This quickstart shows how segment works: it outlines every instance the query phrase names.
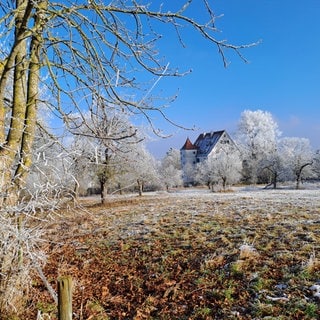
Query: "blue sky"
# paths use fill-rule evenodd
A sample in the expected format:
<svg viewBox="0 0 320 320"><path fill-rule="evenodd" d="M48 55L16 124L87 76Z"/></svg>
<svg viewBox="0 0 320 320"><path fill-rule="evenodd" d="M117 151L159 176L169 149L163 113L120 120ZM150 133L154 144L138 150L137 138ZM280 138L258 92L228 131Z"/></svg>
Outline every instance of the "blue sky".
<svg viewBox="0 0 320 320"><path fill-rule="evenodd" d="M157 85L159 90L168 95L178 93L178 98L165 112L173 120L186 127L195 127L196 131L184 131L170 126L164 122L158 123L164 131L174 135L170 138L157 140L147 144L148 148L156 157L161 158L171 147L180 149L188 135L194 141L199 133L226 129L231 135L235 134L241 112L247 109L269 111L275 118L284 137L300 137L309 138L314 149L320 148L320 28L319 20L320 14L320 0L308 0L304 1L292 0L217 0L212 2L216 15L224 14L215 24L222 31L216 36L235 44L251 43L261 40L260 44L242 52L250 63L245 63L231 52L226 52L229 63L228 68L224 68L216 48L188 29L182 34L187 48L182 48L171 35L163 40L161 51L171 66L179 66L182 71L192 68L193 72L184 78L162 79Z"/></svg>

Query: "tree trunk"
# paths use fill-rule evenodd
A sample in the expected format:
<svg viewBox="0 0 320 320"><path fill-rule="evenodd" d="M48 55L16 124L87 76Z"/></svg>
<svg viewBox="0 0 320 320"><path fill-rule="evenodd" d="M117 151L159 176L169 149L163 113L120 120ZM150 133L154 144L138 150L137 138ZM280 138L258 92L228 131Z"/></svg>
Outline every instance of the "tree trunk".
<svg viewBox="0 0 320 320"><path fill-rule="evenodd" d="M225 191L226 190L227 180L226 178L221 179L223 180L223 190Z"/></svg>
<svg viewBox="0 0 320 320"><path fill-rule="evenodd" d="M118 183L118 188L120 196L121 195L123 194L122 188L120 183Z"/></svg>
<svg viewBox="0 0 320 320"><path fill-rule="evenodd" d="M142 196L143 190L143 181L139 179L137 179L138 189L139 196Z"/></svg>
<svg viewBox="0 0 320 320"><path fill-rule="evenodd" d="M273 189L276 189L277 187L277 175L278 177L277 173L274 173L273 178L273 183L272 181L273 185Z"/></svg>
<svg viewBox="0 0 320 320"><path fill-rule="evenodd" d="M23 0L17 0L16 4L18 9L16 18L15 43L14 47L7 62L8 63L14 60L12 110L11 111L10 126L6 137L4 134L4 142L0 151L0 155L2 164L0 170L2 199L11 203L16 201L17 196L14 192L12 184L12 169L14 166L15 160L20 148L24 126L24 120L26 108L26 77L25 58L27 53L26 48L26 40L24 39L22 30L26 27L24 19L28 9L27 1ZM1 91L6 89L8 83L1 83L5 88L1 87ZM1 92L1 100L4 100L4 93ZM4 128L1 130L6 130L4 121Z"/></svg>
<svg viewBox="0 0 320 320"><path fill-rule="evenodd" d="M104 204L105 202L106 186L106 180L104 179L100 179L100 191L101 203Z"/></svg>
<svg viewBox="0 0 320 320"><path fill-rule="evenodd" d="M24 119L24 128L22 136L20 151L20 160L17 167L14 178L14 183L16 188L19 189L24 186L32 161L32 148L35 136L35 132L37 116L37 108L39 92L40 70L41 61L40 60L40 52L43 42L42 33L44 24L43 19L44 13L47 9L47 0L38 3L38 7L35 16L35 28L36 30L33 35L31 40L29 52L30 52L30 57L27 87L26 107Z"/></svg>
<svg viewBox="0 0 320 320"><path fill-rule="evenodd" d="M34 4L32 1L24 0L16 0L16 5L17 11L15 23L15 37L13 46L4 65L0 79L0 155L1 159L0 170L0 207L5 201L8 205L16 203L19 197L19 192L25 184L31 163L32 148L35 132L37 111L36 108L38 97L38 92L40 73L40 51L43 41L41 34L44 26L44 17L43 10L46 10L47 0L38 2L38 7L35 13L32 11ZM13 69L12 100L10 108L6 108L5 101L5 93L8 88L10 72ZM29 26L31 15L34 17L34 25L32 29L33 33L29 44L30 33L31 27ZM10 123L9 128L6 127L6 118L10 118ZM27 51L27 44L29 47Z"/></svg>
<svg viewBox="0 0 320 320"><path fill-rule="evenodd" d="M302 172L304 168L308 166L313 164L313 162L308 162L310 163L306 163L299 168L296 172L296 189L299 189L300 188L300 184L302 179Z"/></svg>

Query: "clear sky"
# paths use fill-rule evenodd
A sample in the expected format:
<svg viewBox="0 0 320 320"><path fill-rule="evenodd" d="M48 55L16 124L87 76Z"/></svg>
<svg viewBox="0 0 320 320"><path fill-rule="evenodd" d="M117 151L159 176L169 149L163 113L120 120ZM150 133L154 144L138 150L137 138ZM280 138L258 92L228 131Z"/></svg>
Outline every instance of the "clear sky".
<svg viewBox="0 0 320 320"><path fill-rule="evenodd" d="M227 55L230 65L225 69L216 48L194 33L183 33L186 48L182 48L171 38L165 38L162 51L171 65L181 66L182 70L192 68L194 72L183 78L163 79L156 85L166 94L178 93L178 98L166 111L169 117L180 124L190 128L195 127L196 131L185 131L170 127L165 123L158 124L168 133L172 133L173 137L163 140L159 139L147 144L148 150L158 158L162 158L171 147L180 149L188 136L193 142L199 133L226 129L233 137L242 111L248 109L269 111L274 117L278 124L283 137L300 137L309 138L314 149L320 149L320 0L217 0L211 1L217 15L225 15L218 19L216 25L222 32L216 36L235 44L244 44L261 40L260 44L243 52L249 63L245 63L229 51Z"/></svg>

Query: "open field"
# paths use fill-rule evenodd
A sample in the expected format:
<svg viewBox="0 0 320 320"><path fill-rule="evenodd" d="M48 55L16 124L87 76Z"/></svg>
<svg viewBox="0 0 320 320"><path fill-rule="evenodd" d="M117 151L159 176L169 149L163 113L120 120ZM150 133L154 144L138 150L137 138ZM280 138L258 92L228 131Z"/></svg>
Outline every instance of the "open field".
<svg viewBox="0 0 320 320"><path fill-rule="evenodd" d="M169 193L147 194L142 197L132 196L113 196L105 206L98 205L98 199L87 199L79 209L66 211L53 223L48 224L46 236L50 241L45 248L49 256L44 272L54 289L57 278L62 275L72 275L74 282L73 307L74 319L106 320L111 319L320 319L318 288L320 284L320 189L306 190L284 190L240 189L234 192L222 193L211 193L206 190L186 190ZM56 308L41 281L35 280L32 292L33 296L26 319L35 319L37 312L45 319L56 319Z"/></svg>

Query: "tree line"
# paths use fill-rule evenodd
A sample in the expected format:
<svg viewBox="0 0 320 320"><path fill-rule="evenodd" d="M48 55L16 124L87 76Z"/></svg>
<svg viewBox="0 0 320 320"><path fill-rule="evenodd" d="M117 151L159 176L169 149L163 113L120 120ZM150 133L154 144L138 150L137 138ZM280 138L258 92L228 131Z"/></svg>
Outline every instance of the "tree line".
<svg viewBox="0 0 320 320"><path fill-rule="evenodd" d="M236 183L251 184L264 184L268 187L276 188L279 182L286 182L293 181L297 189L301 187L302 181L308 179L318 179L320 175L320 153L313 150L308 138L282 137L278 125L270 112L259 110L254 111L246 110L241 114L234 140L234 144L225 144L217 150L206 160L184 169L189 171L188 175L193 177L195 184L208 186L213 190L217 188L224 189ZM118 193L136 190L141 195L144 189L153 190L169 189L175 187L183 186L181 159L179 150L171 148L162 159L157 161L146 149L143 141L137 142L137 135L133 140L122 143L121 150L108 150L96 140L84 135L80 135L75 138L70 146L69 154L73 154L73 174L78 192L83 195L99 190L103 203L108 193Z"/></svg>
<svg viewBox="0 0 320 320"><path fill-rule="evenodd" d="M100 193L102 203L106 201L109 194L132 192L136 192L140 195L147 190L160 190L183 186L180 150L171 148L161 160L157 160L148 152L143 139L137 132L129 138L119 141L110 148L106 147L104 140L93 137L86 133L87 127L78 126L78 135L70 136L65 145L55 143L52 136L40 134L36 138L33 163L27 185L28 193L36 192L38 185L45 187L46 194L58 197L57 192L68 194L73 197ZM320 155L318 151L313 151L308 138L282 137L278 125L270 112L259 110L254 111L246 110L241 114L234 140L234 144L226 144L207 159L191 167L188 174L192 176L196 185L206 185L212 189L224 189L236 183L251 184L264 184L269 187L276 188L279 182L295 182L295 188L300 188L303 180L320 178ZM136 130L126 117L112 118L112 123L102 124L112 131L121 130L131 127L132 132ZM91 119L85 121L89 123Z"/></svg>
<svg viewBox="0 0 320 320"><path fill-rule="evenodd" d="M294 181L297 189L301 187L301 182L306 179L319 179L320 175L320 158L319 151L314 151L311 146L310 142L307 138L289 137L282 137L277 123L270 112L259 110L254 111L250 110L245 110L241 115L235 137L235 143L236 149L227 146L202 163L197 166L194 171L194 179L199 183L205 183L211 186L222 185L223 188L234 183L255 184L264 184L268 187L277 188L278 182L285 182Z"/></svg>

